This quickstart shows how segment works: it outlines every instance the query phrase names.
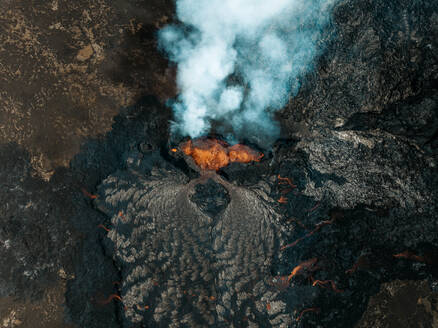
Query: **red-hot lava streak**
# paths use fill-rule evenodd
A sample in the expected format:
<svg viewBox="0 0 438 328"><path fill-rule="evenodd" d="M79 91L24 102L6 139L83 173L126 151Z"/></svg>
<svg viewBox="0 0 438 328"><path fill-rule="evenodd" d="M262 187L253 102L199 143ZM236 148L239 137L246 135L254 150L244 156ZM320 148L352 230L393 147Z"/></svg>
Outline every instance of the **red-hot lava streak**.
<svg viewBox="0 0 438 328"><path fill-rule="evenodd" d="M103 229L108 232L110 232L110 229L106 227L102 224L99 224L98 227Z"/></svg>
<svg viewBox="0 0 438 328"><path fill-rule="evenodd" d="M302 274L306 271L315 271L317 267L314 267L318 260L317 258L312 258L308 260L301 263L294 268L288 276L277 276L272 278L271 283L280 290L284 290L288 288L293 277Z"/></svg>
<svg viewBox="0 0 438 328"><path fill-rule="evenodd" d="M310 259L301 263L293 269L291 273L288 277L288 281L292 281L291 280L294 276L302 273L302 271L311 269L318 260L316 259L318 258L314 258Z"/></svg>
<svg viewBox="0 0 438 328"><path fill-rule="evenodd" d="M278 175L277 177L279 181L278 184L283 185L283 184L287 184L292 188L296 188L298 187L294 184L292 182L291 178L285 177L281 177L281 175Z"/></svg>
<svg viewBox="0 0 438 328"><path fill-rule="evenodd" d="M273 277L271 281L272 285L274 286L281 291L282 291L288 288L289 286L288 276L275 276L277 277Z"/></svg>
<svg viewBox="0 0 438 328"><path fill-rule="evenodd" d="M288 203L288 199L286 197L282 196L278 199L278 202L281 204L286 204Z"/></svg>
<svg viewBox="0 0 438 328"><path fill-rule="evenodd" d="M106 305L104 304L109 304L113 299L117 299L119 301L123 303L122 299L119 295L115 294L111 294L106 300L99 301L99 304Z"/></svg>
<svg viewBox="0 0 438 328"><path fill-rule="evenodd" d="M223 167L224 167L233 162L246 163L255 161L259 162L264 155L261 153L254 150L247 146L240 144L230 146L224 142L216 139L198 138L200 139L189 140L181 144L180 148L187 156L191 156L197 165L204 170L218 170Z"/></svg>
<svg viewBox="0 0 438 328"><path fill-rule="evenodd" d="M427 262L425 258L426 257L416 255L410 251L405 251L403 252L398 254L394 254L393 257L396 258L401 258L408 259L413 261L422 262Z"/></svg>
<svg viewBox="0 0 438 328"><path fill-rule="evenodd" d="M315 228L302 237L299 238L292 243L280 247L280 251L282 251L288 248L293 247L301 241L309 237L321 229L323 226L331 224L335 222L335 218L331 219L333 220L326 220L319 223L315 225Z"/></svg>
<svg viewBox="0 0 438 328"><path fill-rule="evenodd" d="M142 306L141 307L138 303L136 306L138 310L142 311L143 310L148 310L150 307L148 305Z"/></svg>
<svg viewBox="0 0 438 328"><path fill-rule="evenodd" d="M309 309L304 309L300 314L298 318L296 320L297 322L301 320L304 314L308 312L312 312L319 313L320 311L320 309L318 308L307 308Z"/></svg>
<svg viewBox="0 0 438 328"><path fill-rule="evenodd" d="M370 263L369 264L369 260L365 255L361 255L351 268L345 271L346 274L351 274L355 273L358 269L364 269L369 267Z"/></svg>
<svg viewBox="0 0 438 328"><path fill-rule="evenodd" d="M337 293L341 293L344 291L337 288L335 282L332 280L314 280L312 284L312 286L319 286L324 288L328 287L325 285L329 284L333 290L333 291Z"/></svg>
<svg viewBox="0 0 438 328"><path fill-rule="evenodd" d="M91 199L96 199L97 197L97 195L94 195L88 192L85 188L81 188L82 193L87 197Z"/></svg>

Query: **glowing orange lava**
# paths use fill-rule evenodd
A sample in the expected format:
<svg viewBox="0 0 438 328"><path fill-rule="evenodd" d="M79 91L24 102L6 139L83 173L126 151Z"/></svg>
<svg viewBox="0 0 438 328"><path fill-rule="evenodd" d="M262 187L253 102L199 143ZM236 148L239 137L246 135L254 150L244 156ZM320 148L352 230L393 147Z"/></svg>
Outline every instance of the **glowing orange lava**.
<svg viewBox="0 0 438 328"><path fill-rule="evenodd" d="M246 163L255 161L259 162L264 155L244 145L238 144L231 146L224 142L215 139L199 138L200 139L189 140L181 144L180 148L187 156L191 156L197 165L204 170L218 170L223 167L224 167L233 162Z"/></svg>
<svg viewBox="0 0 438 328"><path fill-rule="evenodd" d="M288 277L288 281L290 281L294 276L299 274L304 270L312 268L317 261L317 258L314 258L310 259L301 263L293 269L291 273Z"/></svg>
<svg viewBox="0 0 438 328"><path fill-rule="evenodd" d="M277 276L272 278L271 282L275 287L281 291L282 291L288 288L289 286L288 276Z"/></svg>
<svg viewBox="0 0 438 328"><path fill-rule="evenodd" d="M110 232L110 229L109 229L102 224L100 224L97 226L103 229L108 232Z"/></svg>
<svg viewBox="0 0 438 328"><path fill-rule="evenodd" d="M148 305L142 306L141 307L138 303L136 306L138 310L142 311L143 310L148 310L150 307Z"/></svg>
<svg viewBox="0 0 438 328"><path fill-rule="evenodd" d="M123 222L126 222L127 221L122 211L119 211L118 216Z"/></svg>
<svg viewBox="0 0 438 328"><path fill-rule="evenodd" d="M293 188L297 188L298 187L294 184L293 184L291 179L286 177L281 177L281 175L278 175L277 177L279 181L278 184L287 184Z"/></svg>
<svg viewBox="0 0 438 328"><path fill-rule="evenodd" d="M278 202L282 204L287 204L288 201L286 197L282 196L281 196L279 200L278 198Z"/></svg>
<svg viewBox="0 0 438 328"><path fill-rule="evenodd" d="M85 188L81 188L82 193L87 197L91 199L96 199L97 197L97 195L94 195L88 192Z"/></svg>

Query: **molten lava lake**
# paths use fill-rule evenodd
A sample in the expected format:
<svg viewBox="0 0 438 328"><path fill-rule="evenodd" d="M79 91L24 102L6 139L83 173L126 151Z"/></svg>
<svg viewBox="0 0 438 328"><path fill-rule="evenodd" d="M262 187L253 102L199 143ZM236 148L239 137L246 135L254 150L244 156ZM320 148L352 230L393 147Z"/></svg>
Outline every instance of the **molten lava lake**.
<svg viewBox="0 0 438 328"><path fill-rule="evenodd" d="M184 152L185 155L192 157L195 163L203 170L214 170L216 171L234 162L241 163L259 162L264 156L264 154L253 149L248 146L241 144L229 145L225 142L217 139L205 138L197 138L197 139L185 141L180 145L180 149Z"/></svg>

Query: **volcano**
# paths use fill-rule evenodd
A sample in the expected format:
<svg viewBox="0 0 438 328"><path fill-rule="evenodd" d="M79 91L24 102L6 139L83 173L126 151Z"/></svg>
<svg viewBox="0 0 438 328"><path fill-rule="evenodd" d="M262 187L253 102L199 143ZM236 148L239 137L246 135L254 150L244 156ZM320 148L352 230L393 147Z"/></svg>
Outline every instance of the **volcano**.
<svg viewBox="0 0 438 328"><path fill-rule="evenodd" d="M83 1L77 2L37 1L28 6L9 1L1 1L0 98L0 259L0 326L7 328L30 328L279 327L370 328L381 327L438 327L438 57L438 7L434 1L410 1L344 0L331 2L329 22L320 27L312 63L302 75L280 75L279 80L296 80L299 87L285 91L286 103L278 108L264 102L276 85L248 83L242 70L227 76L221 90L205 101L216 110L191 116L174 109L186 104L180 94L193 90L177 86L179 66L170 62L158 46L158 32L176 20L178 8L172 1ZM242 37L235 40L249 48L236 53L260 69L265 59L250 51L255 45ZM295 22L283 19L280 29L268 24L265 32L296 36ZM200 71L201 64L190 66L211 77L225 66L213 66L214 58L206 55L208 71ZM183 31L195 46L200 37L193 26ZM209 91L196 74L184 76L205 92ZM188 124L192 117L200 117L211 132ZM277 44L272 36L256 44L269 50ZM275 131L266 138L264 118ZM247 107L237 108L232 100L242 101ZM310 54L304 51L290 63ZM267 107L266 112L246 112ZM303 23L300 28L314 28Z"/></svg>
<svg viewBox="0 0 438 328"><path fill-rule="evenodd" d="M116 252L116 263L121 266L123 301L127 324L144 323L151 325L179 325L182 317L188 326L214 326L222 324L241 325L246 321L267 325L271 322L286 325L291 321L285 310L285 304L278 296L279 292L270 285L272 262L281 255L278 251L279 246L284 240L279 216L274 209L275 201L267 196L263 188L245 188L232 185L214 172L189 181L179 170L169 168L165 170L155 169L145 178L140 178L132 172L126 172L122 178L116 175L108 177L98 188L98 200L95 205L110 218L113 229L107 234ZM119 188L114 189L115 181L117 186L126 185L126 192L116 198L103 196L121 193ZM265 309L266 303L276 304L270 315ZM138 311L137 306L148 305L154 311ZM127 222L121 222L118 214L119 210L124 213ZM132 198L127 195L142 195Z"/></svg>

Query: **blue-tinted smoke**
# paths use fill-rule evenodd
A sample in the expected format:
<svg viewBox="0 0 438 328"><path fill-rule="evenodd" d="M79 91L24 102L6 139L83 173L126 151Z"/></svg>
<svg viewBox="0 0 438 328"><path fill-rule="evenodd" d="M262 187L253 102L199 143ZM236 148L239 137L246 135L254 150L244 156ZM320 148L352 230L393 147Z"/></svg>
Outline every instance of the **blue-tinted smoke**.
<svg viewBox="0 0 438 328"><path fill-rule="evenodd" d="M180 93L173 106L175 117L172 127L173 132L196 137L209 133L212 121L227 133L231 131L231 135L238 138L245 137L260 142L260 138L275 137L279 132L278 126L272 119L272 113L285 105L299 90L301 76L311 69L318 50L317 44L323 27L328 21L334 0L177 0L177 14L180 24L168 26L161 30L159 35L160 45L169 55L170 59L178 64L177 82Z"/></svg>

